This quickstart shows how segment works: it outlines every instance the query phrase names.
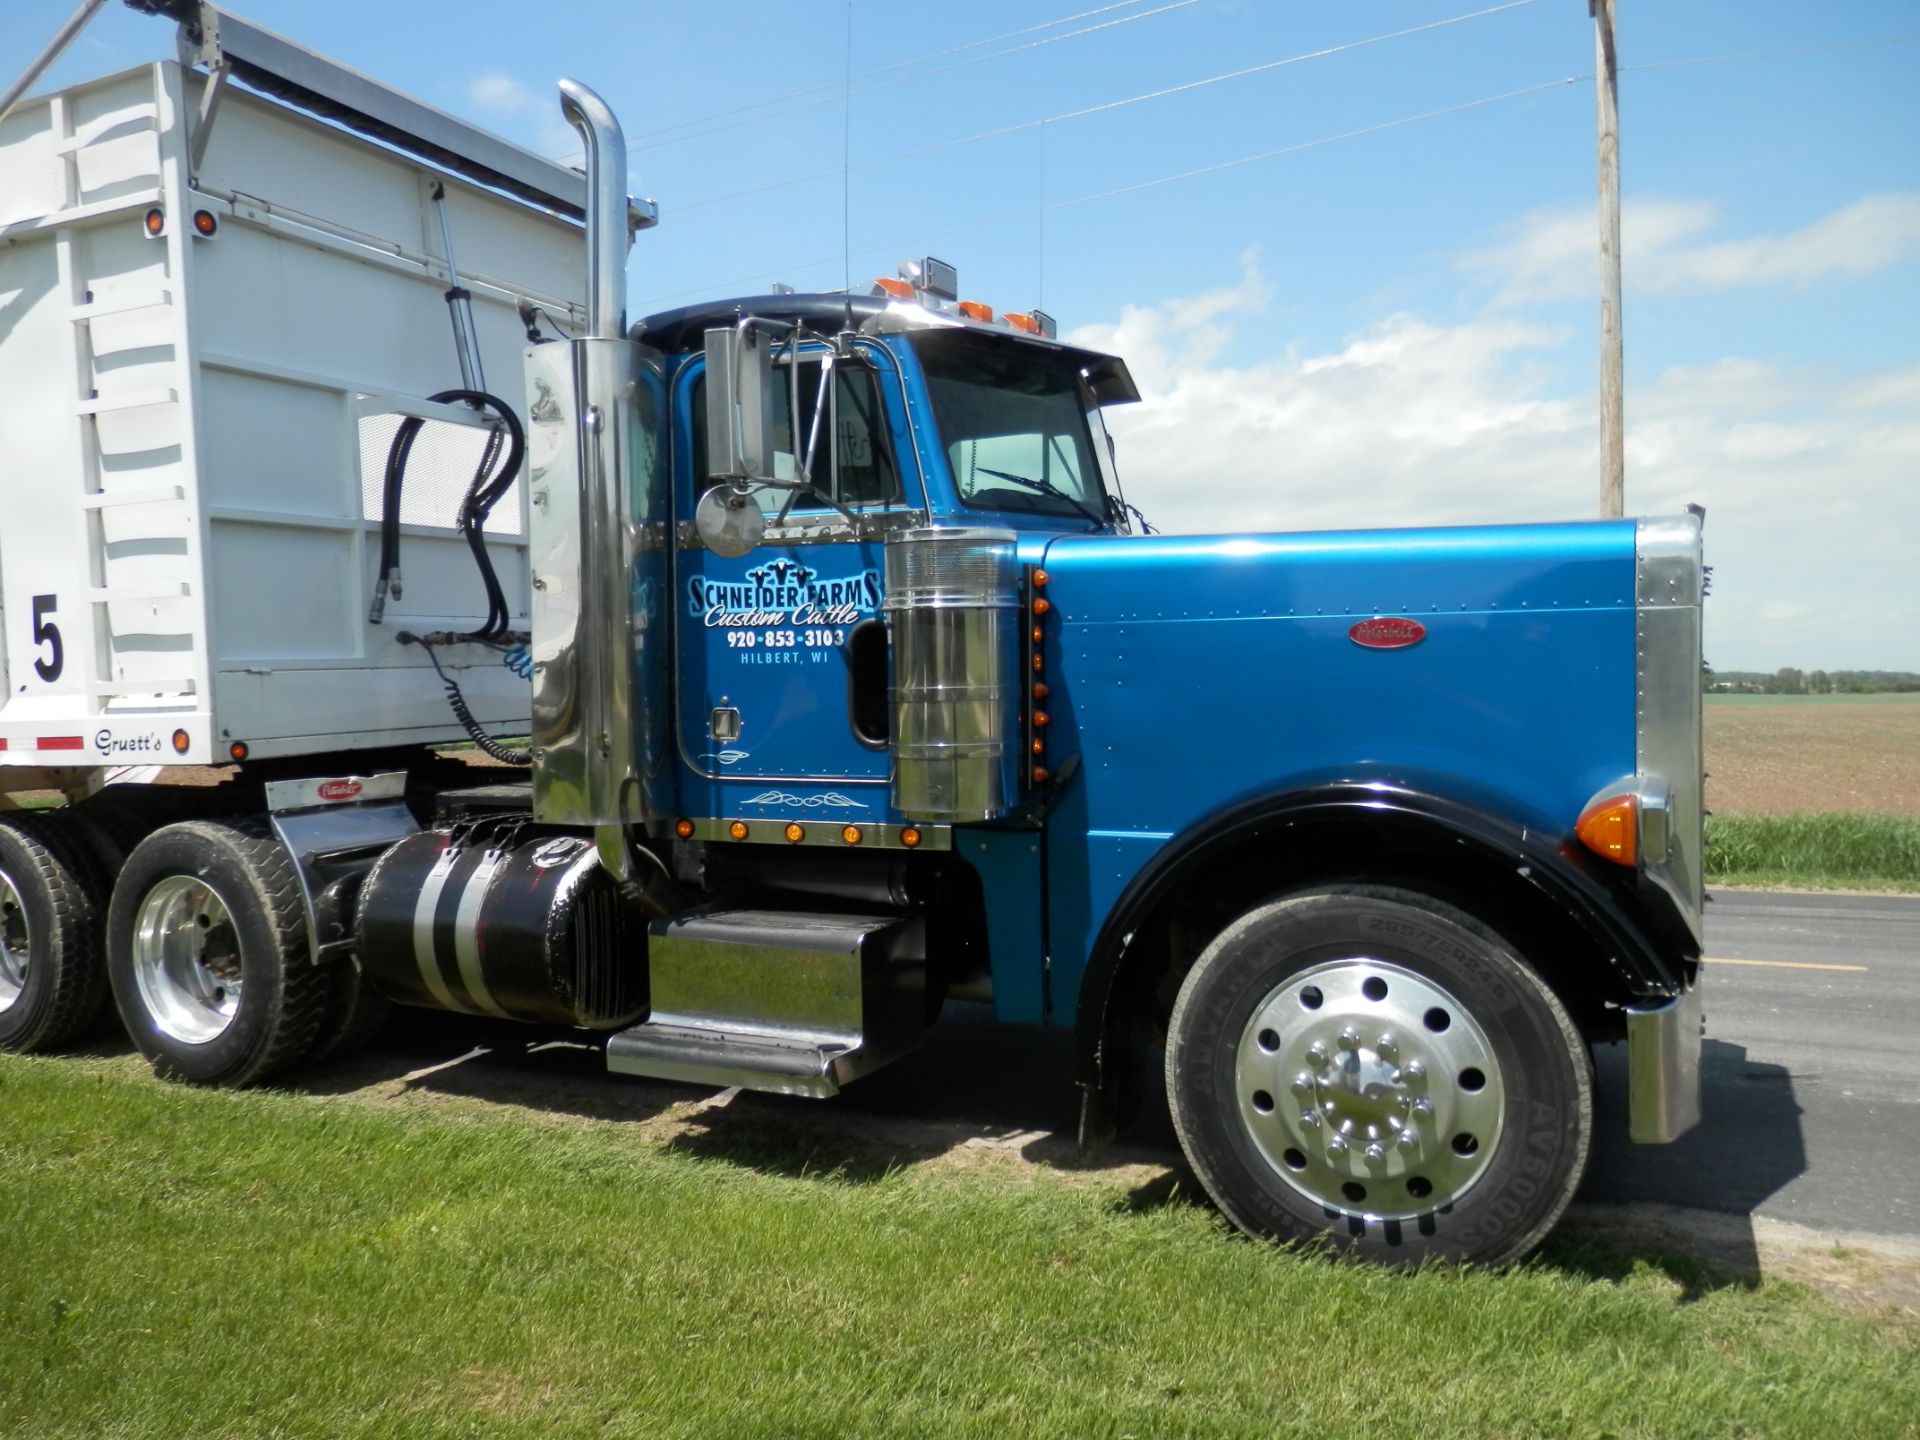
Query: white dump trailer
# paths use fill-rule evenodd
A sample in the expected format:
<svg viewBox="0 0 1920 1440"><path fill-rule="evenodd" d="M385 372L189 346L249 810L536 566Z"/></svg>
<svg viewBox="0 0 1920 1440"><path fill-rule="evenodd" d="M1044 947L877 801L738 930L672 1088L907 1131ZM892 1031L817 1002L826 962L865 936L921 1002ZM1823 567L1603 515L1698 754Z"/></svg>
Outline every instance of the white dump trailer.
<svg viewBox="0 0 1920 1440"><path fill-rule="evenodd" d="M301 72L311 56L222 16L222 64L210 76L175 61L144 66L18 104L0 126L0 793L126 763L223 763L465 739L424 649L399 637L474 631L491 607L459 516L498 419L490 409L428 397L493 385L519 409L528 326L568 334L584 321L583 178L330 65L326 77ZM507 613L494 616L494 644L438 648L477 722L497 733L526 733L530 686L501 660L528 623L525 492L515 478L484 523L484 543ZM224 82L230 70L264 54L296 93L443 157L445 166ZM398 426L420 416L397 519L401 582L370 621L382 552L383 476ZM446 292L458 287L473 338L459 346ZM496 475L509 447L494 438Z"/></svg>

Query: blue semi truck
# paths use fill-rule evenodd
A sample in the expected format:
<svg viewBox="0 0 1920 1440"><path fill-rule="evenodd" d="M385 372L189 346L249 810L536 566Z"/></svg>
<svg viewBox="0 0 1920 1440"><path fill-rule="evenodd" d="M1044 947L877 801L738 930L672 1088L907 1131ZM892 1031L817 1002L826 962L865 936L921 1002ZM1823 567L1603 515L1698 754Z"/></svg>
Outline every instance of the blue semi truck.
<svg viewBox="0 0 1920 1440"><path fill-rule="evenodd" d="M627 198L620 127L591 90L563 82L563 109L586 145L585 175L550 183L450 121L206 6L171 6L208 73L249 83L560 218L585 241L585 300L571 336L523 299L525 393L505 402L471 385L421 404L416 420L468 405L491 438L459 529L484 552L482 491L525 486L525 584L480 631L385 635L441 676L463 722L512 769L480 773L407 745L228 744L229 783L209 789L74 783L67 808L0 819L0 1045L56 1049L108 1004L164 1076L245 1085L355 1043L396 1004L564 1027L597 1037L616 1073L827 1098L914 1047L948 1003L989 1003L999 1019L1072 1030L1083 1142L1096 1146L1162 1085L1190 1166L1234 1225L1275 1241L1323 1236L1381 1262L1513 1260L1545 1236L1580 1183L1594 1129L1592 1046L1627 1045L1632 1139L1669 1142L1697 1122L1703 841L1700 709L1702 567L1700 516L1471 528L1197 536L1152 534L1124 499L1104 412L1140 398L1124 360L1060 341L1049 318L962 302L950 269L929 259L859 295L780 293L705 303L629 322L623 294L629 243L652 212ZM520 726L483 725L461 693L506 648L530 690ZM51 662L43 628L10 640L14 655ZM398 497L409 463L397 436L384 475ZM457 339L463 339L450 238L444 258ZM183 722L172 749L200 759L201 734Z"/></svg>

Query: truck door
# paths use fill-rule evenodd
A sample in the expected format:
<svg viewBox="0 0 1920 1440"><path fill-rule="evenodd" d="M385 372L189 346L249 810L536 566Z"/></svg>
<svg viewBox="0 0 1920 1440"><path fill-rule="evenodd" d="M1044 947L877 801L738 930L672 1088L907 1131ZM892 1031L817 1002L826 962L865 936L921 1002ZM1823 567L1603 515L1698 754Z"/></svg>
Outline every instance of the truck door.
<svg viewBox="0 0 1920 1440"><path fill-rule="evenodd" d="M791 386L798 371L801 449L811 442L810 475L853 519L808 493L764 485L755 491L769 522L764 543L744 557L728 560L706 549L689 524L679 527L676 585L680 742L683 763L710 787L711 813L739 816L803 806L828 818L876 820L885 812L890 763L887 741L887 651L880 615L883 540L887 530L924 521L924 486L914 465L910 489L900 459L913 466L896 370L888 353L863 343L836 361L822 394L823 348L776 364L779 428L776 480L796 476ZM688 461L678 481L683 517L707 486L704 361L695 360L680 380L676 452Z"/></svg>

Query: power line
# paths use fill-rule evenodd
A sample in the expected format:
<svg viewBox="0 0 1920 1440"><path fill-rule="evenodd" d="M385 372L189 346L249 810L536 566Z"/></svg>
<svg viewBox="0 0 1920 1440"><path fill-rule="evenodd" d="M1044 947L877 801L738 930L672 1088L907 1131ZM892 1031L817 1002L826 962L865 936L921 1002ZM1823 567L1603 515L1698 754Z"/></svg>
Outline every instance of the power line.
<svg viewBox="0 0 1920 1440"><path fill-rule="evenodd" d="M851 79L862 80L942 59L974 49L1143 4L1147 0L1118 0L1112 3L953 47L895 62L853 75ZM768 97L726 110L693 117L648 131L636 132L632 140L641 141L781 103L842 88L839 82L825 82L819 85Z"/></svg>
<svg viewBox="0 0 1920 1440"><path fill-rule="evenodd" d="M928 242L1217 173L1292 154L1442 118L1591 80L1591 72L1539 83L1300 142L1227 161L1223 161L931 232L923 232L904 241L870 247L852 254L862 257L921 248ZM805 271L843 259L840 254L809 261L776 266L734 279L646 298L645 304L726 290L769 275Z"/></svg>
<svg viewBox="0 0 1920 1440"><path fill-rule="evenodd" d="M854 95L866 95L903 84L913 83L941 74L1089 35L1196 5L1201 0L1172 0L1153 9L1124 16L1078 29L896 79L888 80L853 91ZM751 116L661 140L653 144L631 147L638 150L651 151L734 129L757 124L832 103L834 97L830 95L763 115Z"/></svg>
<svg viewBox="0 0 1920 1440"><path fill-rule="evenodd" d="M1038 119L1026 121L869 160L854 168L865 169L921 157L931 153L1023 132L1061 122L1104 113L1315 60L1322 59L1486 17L1532 4L1536 0L1510 0L1503 4L1399 30L1291 56ZM836 170L789 178L762 186L675 206L676 214L835 176L842 172Z"/></svg>

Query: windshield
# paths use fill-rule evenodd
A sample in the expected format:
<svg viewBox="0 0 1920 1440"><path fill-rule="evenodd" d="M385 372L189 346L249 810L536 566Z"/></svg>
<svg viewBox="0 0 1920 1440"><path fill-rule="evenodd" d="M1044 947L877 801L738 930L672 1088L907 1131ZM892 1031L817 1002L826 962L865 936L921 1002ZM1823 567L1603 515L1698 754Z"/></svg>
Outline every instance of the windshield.
<svg viewBox="0 0 1920 1440"><path fill-rule="evenodd" d="M1102 483L1103 463L1095 451L1089 427L1090 401L1072 360L966 332L946 331L914 335L945 453L961 500L969 506L1071 517L1102 526L1110 520L1107 494Z"/></svg>

